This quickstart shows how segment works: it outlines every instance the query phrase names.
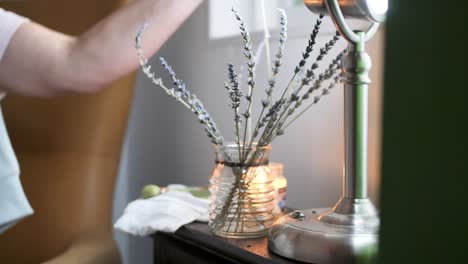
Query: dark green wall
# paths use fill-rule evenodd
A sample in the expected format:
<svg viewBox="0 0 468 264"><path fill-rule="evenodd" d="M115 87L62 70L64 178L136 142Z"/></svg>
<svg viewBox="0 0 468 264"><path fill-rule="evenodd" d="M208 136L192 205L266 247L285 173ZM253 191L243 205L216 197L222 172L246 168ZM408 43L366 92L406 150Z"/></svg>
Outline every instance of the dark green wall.
<svg viewBox="0 0 468 264"><path fill-rule="evenodd" d="M386 28L383 146L381 213L382 219L379 263L468 263L468 220L465 213L468 209L467 159L468 146L467 141L468 107L467 86L468 72L467 62L468 7L464 1L396 0L390 0L390 11Z"/></svg>

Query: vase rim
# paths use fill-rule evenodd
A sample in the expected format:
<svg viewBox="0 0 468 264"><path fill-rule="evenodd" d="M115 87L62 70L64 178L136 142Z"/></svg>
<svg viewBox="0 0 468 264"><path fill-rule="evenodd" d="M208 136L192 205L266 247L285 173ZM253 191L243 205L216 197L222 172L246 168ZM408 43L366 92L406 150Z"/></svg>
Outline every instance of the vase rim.
<svg viewBox="0 0 468 264"><path fill-rule="evenodd" d="M243 151L248 150L256 149L263 150L270 150L272 149L271 145L269 145L258 147L258 143L256 142L252 142L251 146L250 143L251 142L246 142L246 145ZM237 149L239 145L238 146L237 142L227 142L223 145L214 145L215 150L235 149ZM241 147L243 147L243 142L240 142Z"/></svg>

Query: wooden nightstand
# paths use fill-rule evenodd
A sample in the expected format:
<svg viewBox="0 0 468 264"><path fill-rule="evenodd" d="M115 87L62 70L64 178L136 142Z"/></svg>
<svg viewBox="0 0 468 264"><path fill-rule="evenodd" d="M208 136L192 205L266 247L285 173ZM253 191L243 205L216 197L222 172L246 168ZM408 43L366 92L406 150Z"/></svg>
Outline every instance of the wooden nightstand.
<svg viewBox="0 0 468 264"><path fill-rule="evenodd" d="M155 259L154 263L159 264L181 263L200 264L229 264L234 263L263 264L296 264L301 262L285 259L268 251L267 246L267 238L249 239L228 239L215 236L211 233L207 224L195 222L180 228L177 232L173 234L158 232L153 236L154 240L154 253Z"/></svg>

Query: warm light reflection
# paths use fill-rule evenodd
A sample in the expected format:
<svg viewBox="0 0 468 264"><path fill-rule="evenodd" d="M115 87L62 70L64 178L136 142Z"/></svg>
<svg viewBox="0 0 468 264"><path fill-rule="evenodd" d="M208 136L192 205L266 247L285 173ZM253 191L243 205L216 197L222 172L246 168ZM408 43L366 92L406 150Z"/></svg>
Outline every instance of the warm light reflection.
<svg viewBox="0 0 468 264"><path fill-rule="evenodd" d="M274 184L274 188L278 190L280 190L287 187L287 182L286 178L282 177L283 178L279 178L275 179Z"/></svg>
<svg viewBox="0 0 468 264"><path fill-rule="evenodd" d="M305 5L309 6L320 7L325 7L324 0L304 0ZM356 4L356 0L338 0L339 5L342 6L351 6Z"/></svg>
<svg viewBox="0 0 468 264"><path fill-rule="evenodd" d="M254 180L254 182L264 183L266 182L270 182L271 180L272 179L268 177L267 173L269 173L269 171L267 167L266 167L263 169L259 169L259 167L253 167L249 168L248 174L250 175L247 177L255 179Z"/></svg>

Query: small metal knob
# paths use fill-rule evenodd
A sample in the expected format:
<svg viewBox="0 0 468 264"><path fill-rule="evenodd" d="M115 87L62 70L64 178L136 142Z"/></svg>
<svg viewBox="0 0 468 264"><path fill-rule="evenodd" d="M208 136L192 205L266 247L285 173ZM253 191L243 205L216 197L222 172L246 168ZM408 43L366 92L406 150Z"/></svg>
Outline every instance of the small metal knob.
<svg viewBox="0 0 468 264"><path fill-rule="evenodd" d="M304 216L305 217L304 213L298 210L296 210L292 212L289 215L291 218L299 220L303 220Z"/></svg>

